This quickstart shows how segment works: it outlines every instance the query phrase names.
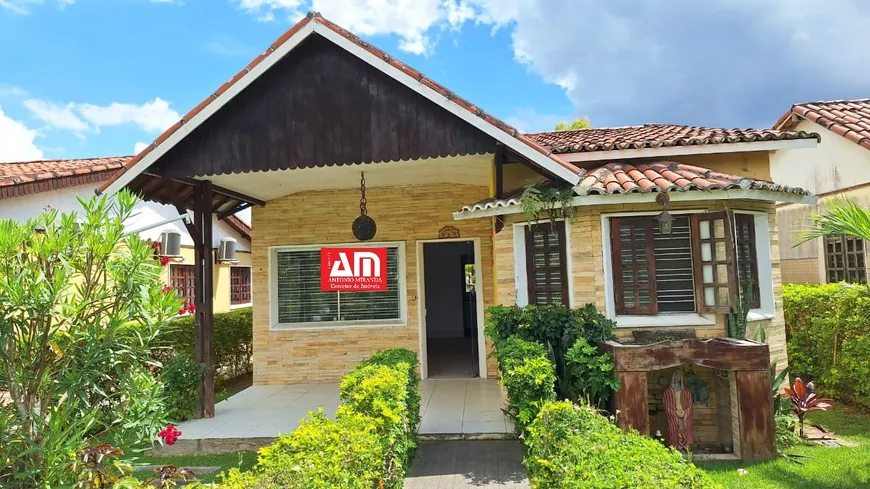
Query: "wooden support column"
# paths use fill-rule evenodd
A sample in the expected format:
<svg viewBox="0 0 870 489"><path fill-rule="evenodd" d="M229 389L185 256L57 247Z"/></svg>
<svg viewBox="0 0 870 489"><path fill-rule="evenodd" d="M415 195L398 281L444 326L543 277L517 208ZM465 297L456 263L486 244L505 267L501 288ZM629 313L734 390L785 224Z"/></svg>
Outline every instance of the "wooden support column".
<svg viewBox="0 0 870 489"><path fill-rule="evenodd" d="M776 457L775 446L775 425L772 407L773 403L770 374L769 370L735 371L740 439L741 459L746 460L768 460Z"/></svg>
<svg viewBox="0 0 870 489"><path fill-rule="evenodd" d="M624 430L635 429L644 435L649 435L648 388L647 373L635 371L620 371L616 373L623 386L614 394L614 411L619 410L617 421L618 425Z"/></svg>
<svg viewBox="0 0 870 489"><path fill-rule="evenodd" d="M212 251L212 185L210 181L197 182L194 198L194 224L188 228L194 241L195 255L195 361L203 369L203 376L198 389L198 399L197 418L210 418L214 416L214 325L213 302L213 269L214 263Z"/></svg>
<svg viewBox="0 0 870 489"><path fill-rule="evenodd" d="M503 197L504 193L503 170L505 158L505 152L504 147L501 143L497 143L496 146L494 158L495 170L495 182L494 197L500 199ZM505 222L504 216L495 216L495 234L499 233L504 228Z"/></svg>

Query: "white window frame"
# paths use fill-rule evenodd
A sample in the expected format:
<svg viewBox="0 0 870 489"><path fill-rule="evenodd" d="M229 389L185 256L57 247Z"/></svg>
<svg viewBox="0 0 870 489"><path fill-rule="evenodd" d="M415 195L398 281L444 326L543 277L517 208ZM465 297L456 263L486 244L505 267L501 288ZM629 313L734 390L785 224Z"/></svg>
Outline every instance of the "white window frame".
<svg viewBox="0 0 870 489"><path fill-rule="evenodd" d="M270 309L270 330L274 331L289 330L304 330L317 331L343 329L392 327L402 327L408 325L405 241L391 241L389 242L343 243L329 243L313 245L297 245L275 246L269 247L268 263ZM358 248L381 247L390 247L398 249L398 271L399 305L400 318L391 320L341 321L324 322L278 323L277 276L277 253L281 251L312 251L319 250L325 247L349 247Z"/></svg>
<svg viewBox="0 0 870 489"><path fill-rule="evenodd" d="M601 214L601 229L604 270L605 300L606 317L617 322L617 327L627 328L693 326L716 326L716 313L660 313L656 315L617 315L615 302L610 225L611 218L624 217L654 216L660 214L660 210L649 212L631 212ZM756 249L756 256L758 271L760 308L750 309L748 316L749 321L769 320L775 318L775 309L773 293L772 266L770 248L770 230L767 213L763 212L738 210L730 210L736 214L748 214L754 216ZM673 210L672 215L686 215L711 212L707 209Z"/></svg>
<svg viewBox="0 0 870 489"><path fill-rule="evenodd" d="M515 290L516 304L519 306L525 306L529 304L528 290L528 276L526 258L526 243L525 230L532 223L524 222L513 224L514 267L515 277ZM571 224L569 220L560 218L555 220L557 222L564 222L565 230L565 255L568 285L568 307L573 308L575 300L574 295L573 266L571 240Z"/></svg>
<svg viewBox="0 0 870 489"><path fill-rule="evenodd" d="M243 308L252 307L254 295L253 290L253 274L252 265L247 265L233 264L229 267L230 269L229 282L230 287L229 291L230 299L230 310ZM250 272L251 284L251 291L250 295L251 299L249 302L245 303L236 304L232 304L232 268L248 268Z"/></svg>

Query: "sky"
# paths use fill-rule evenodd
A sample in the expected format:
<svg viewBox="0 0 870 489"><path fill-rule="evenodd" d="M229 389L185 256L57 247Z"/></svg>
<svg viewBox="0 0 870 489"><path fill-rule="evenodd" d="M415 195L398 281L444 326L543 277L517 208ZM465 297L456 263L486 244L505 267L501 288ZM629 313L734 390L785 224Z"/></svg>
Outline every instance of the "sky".
<svg viewBox="0 0 870 489"><path fill-rule="evenodd" d="M557 122L587 115L595 128L660 122L721 127L768 127L794 103L870 97L870 2L861 0L389 0L0 0L0 162L134 154L249 62L309 10L315 10L414 67L489 112L526 132L551 130Z"/></svg>

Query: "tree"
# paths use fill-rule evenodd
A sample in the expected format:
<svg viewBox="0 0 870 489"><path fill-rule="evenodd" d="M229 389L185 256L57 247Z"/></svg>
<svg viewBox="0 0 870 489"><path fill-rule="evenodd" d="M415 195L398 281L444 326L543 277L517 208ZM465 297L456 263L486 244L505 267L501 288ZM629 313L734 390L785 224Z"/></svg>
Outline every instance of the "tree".
<svg viewBox="0 0 870 489"><path fill-rule="evenodd" d="M870 240L870 210L862 206L852 199L844 198L839 198L821 204L819 212L810 215L810 226L798 235L797 240L798 244L823 236L842 234L865 240Z"/></svg>
<svg viewBox="0 0 870 489"><path fill-rule="evenodd" d="M582 117L574 119L571 123L564 121L558 123L555 127L555 131L572 130L576 130L591 129L592 127L590 122L587 116Z"/></svg>
<svg viewBox="0 0 870 489"><path fill-rule="evenodd" d="M74 482L70 467L73 455L88 445L105 442L128 449L149 445L165 420L161 385L151 373L154 344L163 327L176 315L180 302L173 291L165 293L151 244L125 232L125 222L132 214L137 198L124 191L115 198L99 197L80 201L85 214L65 213L50 209L24 223L0 219L0 391L8 391L9 400L0 402L0 487L66 487Z"/></svg>

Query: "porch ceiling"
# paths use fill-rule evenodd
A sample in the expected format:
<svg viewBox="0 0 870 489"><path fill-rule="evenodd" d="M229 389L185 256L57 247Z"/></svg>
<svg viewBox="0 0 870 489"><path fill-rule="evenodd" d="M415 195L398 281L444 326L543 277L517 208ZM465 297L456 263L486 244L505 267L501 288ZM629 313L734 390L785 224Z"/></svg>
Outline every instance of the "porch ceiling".
<svg viewBox="0 0 870 489"><path fill-rule="evenodd" d="M410 185L423 185L443 183L488 186L491 178L492 155L472 155L459 157L433 158L408 161L333 166L209 176L207 178L217 185L265 201L304 191L336 189L359 189L361 172L365 172L366 184L368 188Z"/></svg>

